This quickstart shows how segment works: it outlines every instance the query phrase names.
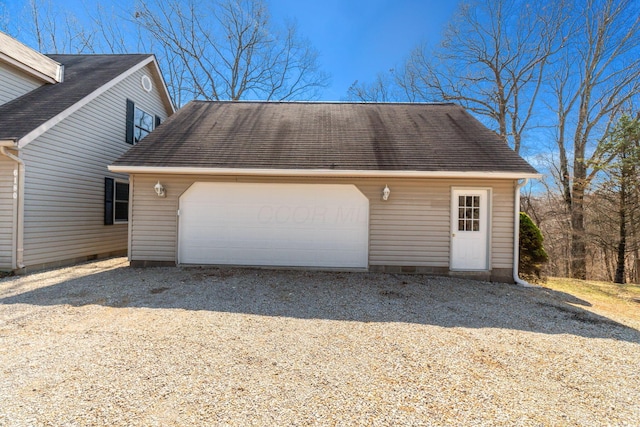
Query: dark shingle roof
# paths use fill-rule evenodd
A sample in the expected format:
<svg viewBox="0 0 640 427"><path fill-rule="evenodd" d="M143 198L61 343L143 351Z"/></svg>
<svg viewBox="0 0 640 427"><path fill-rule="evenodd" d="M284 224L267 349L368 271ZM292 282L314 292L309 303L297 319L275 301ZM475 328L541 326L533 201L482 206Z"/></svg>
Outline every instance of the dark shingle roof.
<svg viewBox="0 0 640 427"><path fill-rule="evenodd" d="M52 59L64 65L64 81L56 84L46 84L18 98L0 106L0 139L19 139L57 115L130 68L151 56L147 54L128 54L126 55L46 55Z"/></svg>
<svg viewBox="0 0 640 427"><path fill-rule="evenodd" d="M410 104L267 102L215 102L193 101L181 109L156 130L115 162L115 166L141 166L266 169L307 169L385 171L513 172L530 174L536 172L529 164L516 154L493 132L481 124L461 107L453 104Z"/></svg>

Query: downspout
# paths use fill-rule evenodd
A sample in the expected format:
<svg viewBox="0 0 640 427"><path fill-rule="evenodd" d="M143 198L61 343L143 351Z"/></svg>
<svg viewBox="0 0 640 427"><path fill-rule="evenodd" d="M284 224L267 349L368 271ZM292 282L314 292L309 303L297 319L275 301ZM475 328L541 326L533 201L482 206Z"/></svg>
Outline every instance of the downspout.
<svg viewBox="0 0 640 427"><path fill-rule="evenodd" d="M513 264L513 279L516 284L525 287L538 287L519 278L519 239L520 217L520 190L530 181L527 177L523 181L518 183L515 189L515 196L514 235L514 241Z"/></svg>
<svg viewBox="0 0 640 427"><path fill-rule="evenodd" d="M10 145L0 144L0 153L18 164L17 189L17 195L14 189L14 192L17 196L16 231L16 256L13 269L21 269L25 267L23 257L24 249L23 245L24 241L24 180L25 164L23 160L7 151L7 148L16 148L12 141Z"/></svg>

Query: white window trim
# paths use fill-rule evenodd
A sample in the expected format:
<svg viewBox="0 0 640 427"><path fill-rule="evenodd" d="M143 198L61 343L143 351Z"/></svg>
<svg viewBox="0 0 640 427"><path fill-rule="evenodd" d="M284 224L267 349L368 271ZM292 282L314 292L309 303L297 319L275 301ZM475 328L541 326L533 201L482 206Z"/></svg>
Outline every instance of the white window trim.
<svg viewBox="0 0 640 427"><path fill-rule="evenodd" d="M141 85L143 89L147 92L151 92L153 88L153 84L151 80L148 75L147 76L146 74L141 77Z"/></svg>

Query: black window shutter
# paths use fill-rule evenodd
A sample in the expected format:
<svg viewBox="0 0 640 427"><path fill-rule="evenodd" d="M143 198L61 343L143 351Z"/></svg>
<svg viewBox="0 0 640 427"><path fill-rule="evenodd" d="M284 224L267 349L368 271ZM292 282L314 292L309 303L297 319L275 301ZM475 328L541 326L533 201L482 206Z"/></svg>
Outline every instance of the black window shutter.
<svg viewBox="0 0 640 427"><path fill-rule="evenodd" d="M159 125L160 127L161 122L161 118L157 115L155 117L155 127L156 129Z"/></svg>
<svg viewBox="0 0 640 427"><path fill-rule="evenodd" d="M114 222L114 179L105 177L105 183L104 206L104 225L112 225Z"/></svg>
<svg viewBox="0 0 640 427"><path fill-rule="evenodd" d="M127 99L126 102L126 142L130 144L134 144L134 111L135 105L133 101Z"/></svg>

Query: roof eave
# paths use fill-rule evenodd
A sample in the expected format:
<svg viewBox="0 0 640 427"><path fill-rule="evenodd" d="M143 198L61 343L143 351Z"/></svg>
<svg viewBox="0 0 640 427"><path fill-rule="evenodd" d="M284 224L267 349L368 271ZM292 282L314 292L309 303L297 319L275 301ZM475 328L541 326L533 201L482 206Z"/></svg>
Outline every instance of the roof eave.
<svg viewBox="0 0 640 427"><path fill-rule="evenodd" d="M33 49L25 45L7 34L0 32L0 60L6 62L28 74L38 79L47 83L57 83L63 81L63 68L61 64Z"/></svg>
<svg viewBox="0 0 640 427"><path fill-rule="evenodd" d="M528 172L471 171L428 171L396 170L392 171L384 170L346 170L324 169L301 169L229 168L180 167L144 166L111 165L107 168L113 172L135 174L177 174L226 175L263 176L339 177L357 177L410 178L458 178L521 179L527 178L540 179L543 174Z"/></svg>
<svg viewBox="0 0 640 427"><path fill-rule="evenodd" d="M56 70L49 73L45 73L26 65L19 61L1 52L0 53L0 61L7 63L32 77L45 83L53 84L61 82L63 77L62 66L58 67Z"/></svg>
<svg viewBox="0 0 640 427"><path fill-rule="evenodd" d="M0 139L0 147L5 147L12 148L17 146L17 140L15 139Z"/></svg>

